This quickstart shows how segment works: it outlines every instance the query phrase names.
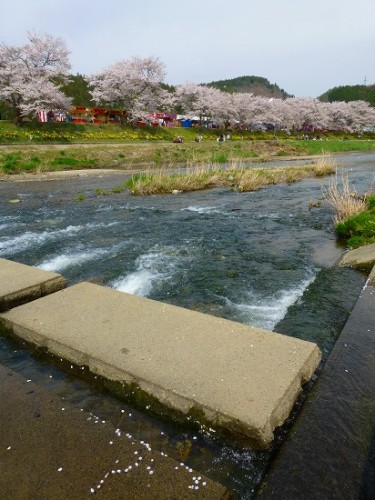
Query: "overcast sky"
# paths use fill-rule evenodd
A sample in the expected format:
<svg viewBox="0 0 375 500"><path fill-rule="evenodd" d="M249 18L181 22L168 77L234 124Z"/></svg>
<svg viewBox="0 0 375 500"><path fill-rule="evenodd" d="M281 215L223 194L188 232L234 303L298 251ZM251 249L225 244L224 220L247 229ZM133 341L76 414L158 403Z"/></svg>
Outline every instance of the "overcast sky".
<svg viewBox="0 0 375 500"><path fill-rule="evenodd" d="M26 42L27 31L33 30L40 34L49 33L63 38L71 51L72 73L90 74L101 70L109 65L132 56L157 56L165 63L167 71L166 83L177 84L188 82L201 83L247 75L262 76L277 84L287 92L296 96L317 97L330 88L341 85L370 84L375 84L375 0L315 0L311 2L300 0L187 0L4 0L0 10L1 16L0 43L21 45Z"/></svg>

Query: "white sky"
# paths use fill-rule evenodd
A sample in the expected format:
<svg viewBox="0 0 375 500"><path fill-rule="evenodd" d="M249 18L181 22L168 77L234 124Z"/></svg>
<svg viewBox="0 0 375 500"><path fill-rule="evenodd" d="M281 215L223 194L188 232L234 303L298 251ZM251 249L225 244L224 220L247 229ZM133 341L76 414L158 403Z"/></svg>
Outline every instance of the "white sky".
<svg viewBox="0 0 375 500"><path fill-rule="evenodd" d="M21 45L25 43L27 31L33 30L40 34L49 33L64 38L71 52L72 73L90 74L101 70L109 65L132 56L157 56L165 63L167 70L166 83L173 84L189 82L201 83L247 75L262 76L277 84L286 91L297 96L316 97L334 86L363 84L366 77L367 84L375 84L375 0L316 0L309 2L302 0L110 0L4 0L0 10L1 20L0 43Z"/></svg>

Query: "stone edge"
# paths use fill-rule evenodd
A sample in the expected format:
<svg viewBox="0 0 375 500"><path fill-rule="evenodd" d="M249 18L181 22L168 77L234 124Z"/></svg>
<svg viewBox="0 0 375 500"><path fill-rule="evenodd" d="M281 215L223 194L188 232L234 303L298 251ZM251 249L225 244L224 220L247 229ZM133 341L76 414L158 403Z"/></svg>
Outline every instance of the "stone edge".
<svg viewBox="0 0 375 500"><path fill-rule="evenodd" d="M0 312L4 312L15 307L19 306L63 289L67 284L65 278L60 275L53 276L54 277L36 284L0 297Z"/></svg>

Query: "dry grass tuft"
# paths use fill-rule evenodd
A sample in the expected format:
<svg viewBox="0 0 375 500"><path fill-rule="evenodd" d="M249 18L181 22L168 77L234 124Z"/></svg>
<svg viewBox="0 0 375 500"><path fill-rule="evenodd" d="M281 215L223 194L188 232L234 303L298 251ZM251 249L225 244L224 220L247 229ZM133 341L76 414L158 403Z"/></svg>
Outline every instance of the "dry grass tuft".
<svg viewBox="0 0 375 500"><path fill-rule="evenodd" d="M134 175L128 187L134 195L145 195L178 192L187 192L206 189L213 187L228 187L243 192L255 191L269 185L284 183L293 183L309 177L328 175L335 172L333 162L324 157L319 163L311 165L296 165L284 167L246 168L242 162L234 161L230 162L228 168L219 168L212 163L208 166L189 166L185 172L172 174L162 169L157 171L153 170L141 175Z"/></svg>
<svg viewBox="0 0 375 500"><path fill-rule="evenodd" d="M354 188L350 186L348 175L342 174L341 181L342 186L340 190L337 174L329 186L324 192L324 197L327 202L334 210L333 220L336 225L348 218L361 212L366 209L366 196L359 196Z"/></svg>
<svg viewBox="0 0 375 500"><path fill-rule="evenodd" d="M334 159L329 155L324 155L315 165L314 163L313 169L317 177L323 176L330 175L334 174L336 170L336 164Z"/></svg>
<svg viewBox="0 0 375 500"><path fill-rule="evenodd" d="M246 192L259 190L261 188L265 185L265 179L258 170L246 170L242 174L238 184L238 190L241 192Z"/></svg>

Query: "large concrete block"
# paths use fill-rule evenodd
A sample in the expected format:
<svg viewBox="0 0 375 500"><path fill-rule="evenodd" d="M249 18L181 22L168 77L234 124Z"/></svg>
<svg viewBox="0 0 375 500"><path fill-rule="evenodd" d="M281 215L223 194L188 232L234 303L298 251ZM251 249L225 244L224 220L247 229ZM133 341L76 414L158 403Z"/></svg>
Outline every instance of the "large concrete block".
<svg viewBox="0 0 375 500"><path fill-rule="evenodd" d="M229 431L258 447L266 447L272 442L274 429L286 420L301 390L302 384L310 379L320 360L321 353L315 344L261 329L150 300L89 283L81 283L0 315L0 325L15 334L79 365L87 365L91 371L109 379L135 386L158 400L166 408L188 414L200 415L206 424Z"/></svg>
<svg viewBox="0 0 375 500"><path fill-rule="evenodd" d="M4 311L11 308L36 299L66 287L66 280L60 275L56 273L46 271L8 260L0 258L0 311Z"/></svg>
<svg viewBox="0 0 375 500"><path fill-rule="evenodd" d="M365 270L370 269L374 266L375 262L375 244L368 244L355 249L351 250L344 254L339 263L341 266L345 266L352 267Z"/></svg>

